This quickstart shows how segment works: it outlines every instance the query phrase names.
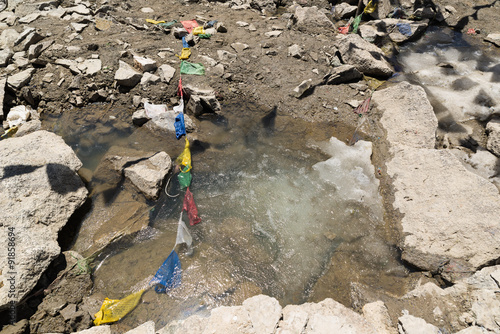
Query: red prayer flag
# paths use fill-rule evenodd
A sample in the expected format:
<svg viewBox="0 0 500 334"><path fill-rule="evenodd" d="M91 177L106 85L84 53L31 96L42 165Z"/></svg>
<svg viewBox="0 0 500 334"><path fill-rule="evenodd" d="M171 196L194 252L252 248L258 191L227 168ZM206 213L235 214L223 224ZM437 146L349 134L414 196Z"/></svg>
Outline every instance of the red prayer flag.
<svg viewBox="0 0 500 334"><path fill-rule="evenodd" d="M341 34L348 34L349 30L349 25L343 27L339 27L338 29Z"/></svg>
<svg viewBox="0 0 500 334"><path fill-rule="evenodd" d="M183 203L183 209L181 209L187 212L190 223L191 226L201 222L201 219L198 215L198 211L194 201L194 198L188 187L186 191Z"/></svg>
<svg viewBox="0 0 500 334"><path fill-rule="evenodd" d="M180 22L189 34L190 33L191 33L194 28L199 26L196 20L194 19L192 20L186 21L182 21Z"/></svg>
<svg viewBox="0 0 500 334"><path fill-rule="evenodd" d="M364 114L368 111L370 104L371 97L370 97L363 101L363 103L356 108L354 109L354 113L359 114Z"/></svg>

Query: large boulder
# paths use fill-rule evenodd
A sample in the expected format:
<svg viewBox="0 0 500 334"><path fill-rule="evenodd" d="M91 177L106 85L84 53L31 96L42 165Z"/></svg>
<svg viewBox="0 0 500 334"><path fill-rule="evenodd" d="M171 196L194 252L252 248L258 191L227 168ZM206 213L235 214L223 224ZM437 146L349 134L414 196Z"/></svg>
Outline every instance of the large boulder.
<svg viewBox="0 0 500 334"><path fill-rule="evenodd" d="M386 59L381 49L365 40L361 36L354 34L349 34L347 35L340 35L336 43L338 49L344 62L357 68L361 72L366 75L384 78L390 77L395 72Z"/></svg>
<svg viewBox="0 0 500 334"><path fill-rule="evenodd" d="M0 239L11 242L0 249L0 307L4 307L11 301L19 301L31 291L42 274L53 260L61 253L58 241L58 233L76 209L84 203L87 197L87 190L80 178L76 173L82 164L70 147L58 135L45 131L38 131L19 138L12 138L0 142L0 194L0 209L3 227L0 231Z"/></svg>
<svg viewBox="0 0 500 334"><path fill-rule="evenodd" d="M497 188L487 180L467 170L451 151L434 149L434 135L436 128L436 120L422 90L406 83L402 83L394 87L374 93L374 99L379 109L384 112L381 122L386 131L393 158L387 164L387 173L392 179L394 190L394 200L393 207L401 213L403 259L422 269L442 274L448 280L455 281L462 276L500 257L500 198Z"/></svg>
<svg viewBox="0 0 500 334"><path fill-rule="evenodd" d="M295 24L300 31L317 32L326 29L334 29L334 25L326 15L315 6L310 7L306 7L296 6L295 10L294 19Z"/></svg>

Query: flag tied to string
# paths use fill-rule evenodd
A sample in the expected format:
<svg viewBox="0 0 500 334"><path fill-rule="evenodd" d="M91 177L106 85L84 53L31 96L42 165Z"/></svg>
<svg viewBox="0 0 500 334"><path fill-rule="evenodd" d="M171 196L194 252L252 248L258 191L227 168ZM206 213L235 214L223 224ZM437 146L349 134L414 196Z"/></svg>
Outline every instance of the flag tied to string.
<svg viewBox="0 0 500 334"><path fill-rule="evenodd" d="M183 211L185 210L188 214L189 222L190 220L190 225L194 225L200 223L201 219L198 215L198 211L194 201L194 198L188 187L186 191L186 192L183 203Z"/></svg>
<svg viewBox="0 0 500 334"><path fill-rule="evenodd" d="M370 105L371 97L370 97L363 101L363 103L356 108L354 110L355 113L360 115L361 116L364 114L366 114L368 110Z"/></svg>

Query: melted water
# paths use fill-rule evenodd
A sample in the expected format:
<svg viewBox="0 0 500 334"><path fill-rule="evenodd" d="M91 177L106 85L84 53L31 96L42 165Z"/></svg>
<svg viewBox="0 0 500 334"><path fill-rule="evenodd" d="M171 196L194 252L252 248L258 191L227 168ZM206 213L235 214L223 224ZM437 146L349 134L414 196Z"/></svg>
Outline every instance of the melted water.
<svg viewBox="0 0 500 334"><path fill-rule="evenodd" d="M158 327L193 314L204 314L215 306L239 304L245 299L262 292L278 299L282 305L302 303L312 299L331 297L348 303L350 283L354 281L391 289L391 272L407 275L407 270L398 262L396 250L388 243L374 166L370 164L371 143L361 141L350 147L345 144L352 136L354 129L328 124L312 124L282 116L273 117L258 110L229 105L225 107L226 119L201 120L200 127L205 135L193 143L193 180L191 188L203 222L189 228L194 240L194 253L188 254L184 246L176 247L182 263L183 279L182 286L166 294L156 294L152 289L146 292L140 305L116 326L127 328L152 319ZM97 306L104 297L119 299L143 287L167 257L175 243L177 224L182 206L182 195L173 199L163 193L157 202L149 203L149 226L137 234L133 240L118 242L99 257L94 279L93 297ZM93 171L108 147L118 145L145 150L166 150L173 158L183 149L183 141L175 141L173 134L152 132L145 127L137 129L123 125L128 114L108 110L98 119L85 122L93 125L83 129L81 122L71 121L69 111L64 120L51 125L75 148L85 167ZM124 190L117 189L113 200L103 208L94 203L94 210L111 210L110 206L123 204L118 201ZM180 192L173 177L168 191L172 194ZM90 213L82 224L98 224L89 218L100 217ZM81 234L76 241L77 251L86 243ZM334 277L336 282L328 281L328 277ZM116 114L109 120L109 112ZM399 291L400 287L393 287L392 291ZM98 128L102 135L95 135Z"/></svg>

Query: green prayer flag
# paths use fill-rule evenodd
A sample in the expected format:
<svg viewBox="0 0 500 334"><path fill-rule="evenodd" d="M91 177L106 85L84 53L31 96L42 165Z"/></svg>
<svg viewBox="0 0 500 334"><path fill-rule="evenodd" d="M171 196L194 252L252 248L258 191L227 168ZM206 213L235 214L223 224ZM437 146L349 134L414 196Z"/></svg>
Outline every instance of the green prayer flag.
<svg viewBox="0 0 500 334"><path fill-rule="evenodd" d="M164 28L168 28L172 26L173 25L179 21L176 20L174 20L169 22L163 23L159 23L158 25Z"/></svg>
<svg viewBox="0 0 500 334"><path fill-rule="evenodd" d="M361 21L362 14L359 15L354 19L353 24L353 28L352 33L356 34L360 23Z"/></svg>
<svg viewBox="0 0 500 334"><path fill-rule="evenodd" d="M205 75L205 70L204 66L200 63L191 63L186 61L182 61L180 67L180 74L184 74Z"/></svg>

